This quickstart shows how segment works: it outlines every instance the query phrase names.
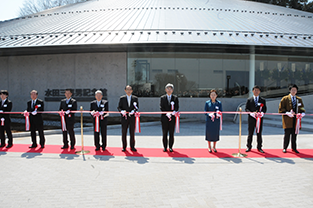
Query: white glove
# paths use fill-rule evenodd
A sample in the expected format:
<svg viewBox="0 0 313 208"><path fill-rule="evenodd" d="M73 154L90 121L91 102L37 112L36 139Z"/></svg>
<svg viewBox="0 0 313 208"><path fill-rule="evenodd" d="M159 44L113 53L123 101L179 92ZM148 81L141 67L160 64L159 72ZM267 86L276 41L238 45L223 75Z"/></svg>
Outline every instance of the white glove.
<svg viewBox="0 0 313 208"><path fill-rule="evenodd" d="M64 113L69 114L70 112L70 110L68 110Z"/></svg>
<svg viewBox="0 0 313 208"><path fill-rule="evenodd" d="M0 112L3 112L3 110L0 110Z"/></svg>
<svg viewBox="0 0 313 208"><path fill-rule="evenodd" d="M94 109L93 112L92 110L90 114L93 116L95 113Z"/></svg>
<svg viewBox="0 0 313 208"><path fill-rule="evenodd" d="M129 114L129 116L133 115L135 112L133 109Z"/></svg>
<svg viewBox="0 0 313 208"><path fill-rule="evenodd" d="M176 111L174 111L170 114L175 115Z"/></svg>
<svg viewBox="0 0 313 208"><path fill-rule="evenodd" d="M100 113L101 117L104 113L104 111L101 111Z"/></svg>
<svg viewBox="0 0 313 208"><path fill-rule="evenodd" d="M293 113L291 112L286 112L286 115L290 117L290 118L294 117Z"/></svg>
<svg viewBox="0 0 313 208"><path fill-rule="evenodd" d="M215 118L214 113L209 113L209 115L211 118Z"/></svg>
<svg viewBox="0 0 313 208"><path fill-rule="evenodd" d="M256 118L255 115L255 113L250 113L250 116L254 118Z"/></svg>
<svg viewBox="0 0 313 208"><path fill-rule="evenodd" d="M37 113L37 111L33 111L32 114L32 115L36 115Z"/></svg>
<svg viewBox="0 0 313 208"><path fill-rule="evenodd" d="M121 113L124 117L126 115L126 111L124 110L122 110Z"/></svg>
<svg viewBox="0 0 313 208"><path fill-rule="evenodd" d="M167 113L166 115L170 120L171 116L171 113Z"/></svg>
<svg viewBox="0 0 313 208"><path fill-rule="evenodd" d="M305 113L301 113L301 116L304 117L305 115Z"/></svg>
<svg viewBox="0 0 313 208"><path fill-rule="evenodd" d="M264 115L264 112L261 112L261 119Z"/></svg>

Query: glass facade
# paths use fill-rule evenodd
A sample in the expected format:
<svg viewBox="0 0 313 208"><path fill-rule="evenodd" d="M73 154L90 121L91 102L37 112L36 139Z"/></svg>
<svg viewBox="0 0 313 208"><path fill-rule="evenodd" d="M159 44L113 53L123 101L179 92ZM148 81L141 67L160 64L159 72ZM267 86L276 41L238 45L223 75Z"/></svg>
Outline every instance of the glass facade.
<svg viewBox="0 0 313 208"><path fill-rule="evenodd" d="M159 96L165 93L164 86L168 83L173 83L175 87L175 94L181 97L208 97L210 89L216 89L220 97L247 97L249 90L250 54L223 53L169 52L128 52L128 60L127 83L133 86L134 94L141 97L154 97ZM261 55L255 54L255 84L259 85L262 89L262 96L269 97L281 96L286 94L286 89L290 83L295 83L300 87L299 92L313 92L313 57L303 56L271 55Z"/></svg>

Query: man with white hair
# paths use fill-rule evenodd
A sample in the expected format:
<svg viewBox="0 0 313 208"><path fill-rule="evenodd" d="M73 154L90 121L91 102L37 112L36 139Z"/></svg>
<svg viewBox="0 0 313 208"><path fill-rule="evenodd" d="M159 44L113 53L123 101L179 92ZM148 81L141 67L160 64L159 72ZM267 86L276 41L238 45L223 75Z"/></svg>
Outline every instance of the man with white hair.
<svg viewBox="0 0 313 208"><path fill-rule="evenodd" d="M101 99L103 98L103 94L101 90L96 90L95 95L96 100L92 101L90 104L90 108L91 114L94 118L93 117L94 131L94 144L96 148L95 150L99 152L100 148L101 146L103 151L107 150L106 149L107 143L107 117L109 114L104 112L109 110L108 109L108 102L109 101ZM101 132L102 143L100 146L100 133Z"/></svg>
<svg viewBox="0 0 313 208"><path fill-rule="evenodd" d="M166 94L160 97L160 107L161 111L169 112L161 115L161 119L163 136L163 147L164 147L163 151L167 153L167 144L169 147L169 152L173 152L174 137L175 121L175 114L177 110L178 112L179 106L178 96L172 94L174 90L174 85L170 83L168 83L165 87ZM169 141L167 138L168 133L169 135Z"/></svg>

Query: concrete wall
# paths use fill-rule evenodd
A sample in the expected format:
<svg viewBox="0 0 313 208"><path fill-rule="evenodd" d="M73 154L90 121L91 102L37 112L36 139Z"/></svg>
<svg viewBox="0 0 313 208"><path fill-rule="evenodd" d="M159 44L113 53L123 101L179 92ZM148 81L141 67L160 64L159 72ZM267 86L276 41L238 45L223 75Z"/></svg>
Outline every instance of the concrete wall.
<svg viewBox="0 0 313 208"><path fill-rule="evenodd" d="M81 53L79 54L38 55L30 56L22 56L0 57L0 89L7 89L10 94L9 98L13 103L13 111L22 111L26 109L26 103L30 98L29 92L35 88L39 93L39 98L44 99L46 89L59 89L72 88L77 89L86 88L93 89L106 88L109 102L109 109L115 111L117 107L119 97L124 94L124 88L126 84L127 58L127 53ZM208 98L179 98L180 102L180 111L204 111L204 105ZM160 111L159 106L159 98L144 98L139 98L140 111ZM234 111L240 103L245 102L246 98L219 98L222 102L224 111ZM56 101L45 101L45 110L58 110L60 100ZM182 118L190 118L204 120L204 115L183 115ZM93 98L89 101L79 101L77 105L85 107L83 109L89 109L89 103ZM231 121L233 115L223 117Z"/></svg>
<svg viewBox="0 0 313 208"><path fill-rule="evenodd" d="M29 92L35 88L39 93L39 98L44 99L46 89L85 88L93 89L106 88L109 101L109 106L110 110L116 110L117 101L119 96L124 93L124 89L126 82L126 53L84 53L82 54L70 54L48 55L20 56L0 57L0 89L7 89L9 92L9 98L13 103L13 111L20 111L26 109L26 103L30 98ZM45 102L45 110L58 110L59 105L59 101L53 102ZM85 109L89 109L89 102L78 102L78 106L82 105Z"/></svg>

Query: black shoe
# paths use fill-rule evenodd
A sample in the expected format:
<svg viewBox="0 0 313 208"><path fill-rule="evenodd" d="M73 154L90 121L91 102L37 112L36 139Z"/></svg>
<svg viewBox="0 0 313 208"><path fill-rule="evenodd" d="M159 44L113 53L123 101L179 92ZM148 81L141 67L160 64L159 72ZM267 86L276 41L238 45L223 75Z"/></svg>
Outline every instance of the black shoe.
<svg viewBox="0 0 313 208"><path fill-rule="evenodd" d="M5 147L5 144L1 144L0 147Z"/></svg>
<svg viewBox="0 0 313 208"><path fill-rule="evenodd" d="M259 152L261 153L265 153L262 149L258 149Z"/></svg>
<svg viewBox="0 0 313 208"><path fill-rule="evenodd" d="M295 149L293 150L292 151L298 154L300 152L298 150Z"/></svg>
<svg viewBox="0 0 313 208"><path fill-rule="evenodd" d="M60 148L62 149L68 149L68 146L64 146L62 147Z"/></svg>
<svg viewBox="0 0 313 208"><path fill-rule="evenodd" d="M9 144L5 147L7 148L11 148L13 145L14 144Z"/></svg>
<svg viewBox="0 0 313 208"><path fill-rule="evenodd" d="M36 148L38 146L36 145L33 145L29 146L29 148Z"/></svg>
<svg viewBox="0 0 313 208"><path fill-rule="evenodd" d="M103 149L101 150L106 151L106 148L104 147L101 148Z"/></svg>
<svg viewBox="0 0 313 208"><path fill-rule="evenodd" d="M282 152L285 153L288 151L285 149L284 148Z"/></svg>
<svg viewBox="0 0 313 208"><path fill-rule="evenodd" d="M167 152L167 148L165 148L164 147L163 152Z"/></svg>
<svg viewBox="0 0 313 208"><path fill-rule="evenodd" d="M100 147L97 147L95 150L95 151L99 151L100 149Z"/></svg>
<svg viewBox="0 0 313 208"><path fill-rule="evenodd" d="M248 148L244 151L249 152L251 151L251 148Z"/></svg>
<svg viewBox="0 0 313 208"><path fill-rule="evenodd" d="M46 146L43 145L42 144L40 148L42 149Z"/></svg>
<svg viewBox="0 0 313 208"><path fill-rule="evenodd" d="M212 153L212 149L209 148L208 150L211 154Z"/></svg>
<svg viewBox="0 0 313 208"><path fill-rule="evenodd" d="M216 153L217 153L217 151L214 147L213 151Z"/></svg>
<svg viewBox="0 0 313 208"><path fill-rule="evenodd" d="M170 150L168 151L173 152L173 149L171 148L168 149Z"/></svg>
<svg viewBox="0 0 313 208"><path fill-rule="evenodd" d="M131 151L136 152L137 152L137 149L133 148L131 148Z"/></svg>
<svg viewBox="0 0 313 208"><path fill-rule="evenodd" d="M75 149L75 146L71 146L70 150L71 148L71 150Z"/></svg>

